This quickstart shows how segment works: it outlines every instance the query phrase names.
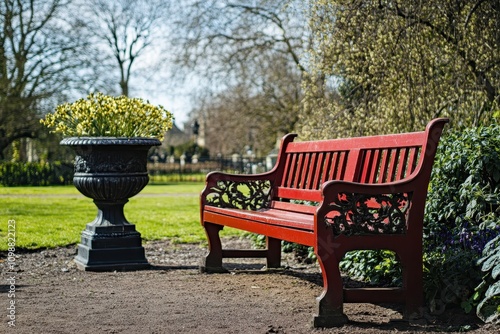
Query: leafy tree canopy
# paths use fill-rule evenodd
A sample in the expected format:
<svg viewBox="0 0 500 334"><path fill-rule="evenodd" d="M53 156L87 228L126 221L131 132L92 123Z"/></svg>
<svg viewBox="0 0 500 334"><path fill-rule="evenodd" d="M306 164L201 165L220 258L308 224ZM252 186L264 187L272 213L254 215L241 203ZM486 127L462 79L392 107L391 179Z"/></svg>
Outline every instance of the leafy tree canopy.
<svg viewBox="0 0 500 334"><path fill-rule="evenodd" d="M500 63L500 2L496 0L431 0L376 0L311 0L310 24L313 30L314 42L310 59L310 77L305 84L307 95L298 130L308 137L328 137L421 130L430 119L439 116L451 117L452 125L459 128L489 123L494 112L499 109ZM336 90L341 94L332 94Z"/></svg>

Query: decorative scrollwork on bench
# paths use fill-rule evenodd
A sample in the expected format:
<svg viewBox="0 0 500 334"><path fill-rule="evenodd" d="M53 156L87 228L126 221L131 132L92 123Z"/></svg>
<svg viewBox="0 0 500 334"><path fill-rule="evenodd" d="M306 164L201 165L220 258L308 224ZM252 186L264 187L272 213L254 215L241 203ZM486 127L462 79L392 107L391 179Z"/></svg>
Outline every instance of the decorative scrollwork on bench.
<svg viewBox="0 0 500 334"><path fill-rule="evenodd" d="M255 181L245 181L241 182L227 181L217 181L216 186L210 187L210 192L206 195L207 204L213 206L225 208L235 208L249 210L257 210L269 206L270 202L270 197L271 183L267 180L259 180Z"/></svg>
<svg viewBox="0 0 500 334"><path fill-rule="evenodd" d="M332 229L335 236L342 234L349 236L351 235L374 234L405 234L407 217L411 206L412 193L405 193L383 194L377 195L353 193L340 193L337 199L329 205L330 211L325 218L325 223Z"/></svg>

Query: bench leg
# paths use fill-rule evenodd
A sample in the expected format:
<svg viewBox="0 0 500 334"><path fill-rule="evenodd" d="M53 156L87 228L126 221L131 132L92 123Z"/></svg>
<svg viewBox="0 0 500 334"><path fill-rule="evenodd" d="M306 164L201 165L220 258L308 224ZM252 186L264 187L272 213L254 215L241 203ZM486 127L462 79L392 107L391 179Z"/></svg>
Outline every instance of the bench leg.
<svg viewBox="0 0 500 334"><path fill-rule="evenodd" d="M404 257L405 258L399 257L403 272L403 287L405 290L405 304L404 318L408 320L414 320L422 318L424 311L423 274L422 268L423 264L421 255L414 256L419 253L414 251L414 253Z"/></svg>
<svg viewBox="0 0 500 334"><path fill-rule="evenodd" d="M267 254L266 258L267 264L267 268L279 268L281 265L281 240L270 237L266 237L266 242Z"/></svg>
<svg viewBox="0 0 500 334"><path fill-rule="evenodd" d="M318 260L322 271L323 283L324 286L322 294L317 298L318 306L318 314L314 315L313 322L313 327L338 327L344 325L348 320L347 316L343 313L343 283L338 265L338 261L332 251L319 250L317 254Z"/></svg>
<svg viewBox="0 0 500 334"><path fill-rule="evenodd" d="M208 241L209 245L209 251L207 255L202 258L202 263L200 266L200 271L203 272L213 273L222 272L228 272L222 265L222 246L219 234L220 230L222 230L223 226L209 223L205 222L204 226Z"/></svg>

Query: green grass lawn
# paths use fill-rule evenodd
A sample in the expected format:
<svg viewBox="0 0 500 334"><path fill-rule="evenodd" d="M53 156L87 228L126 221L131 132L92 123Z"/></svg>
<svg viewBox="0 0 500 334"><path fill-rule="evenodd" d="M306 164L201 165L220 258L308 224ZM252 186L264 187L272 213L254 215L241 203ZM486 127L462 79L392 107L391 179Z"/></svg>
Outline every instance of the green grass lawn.
<svg viewBox="0 0 500 334"><path fill-rule="evenodd" d="M49 248L79 243L81 233L87 223L92 221L95 217L97 210L92 200L83 196L72 186L53 187L0 187L0 252L8 249L7 229L9 220L16 220L16 248L29 249ZM206 242L204 231L199 221L199 194L204 187L204 183L172 183L159 185L149 185L138 195L132 198L125 206L125 215L128 220L136 225L136 229L140 232L144 240L155 240L168 238L180 243L193 242ZM244 235L241 231L225 228L221 235Z"/></svg>

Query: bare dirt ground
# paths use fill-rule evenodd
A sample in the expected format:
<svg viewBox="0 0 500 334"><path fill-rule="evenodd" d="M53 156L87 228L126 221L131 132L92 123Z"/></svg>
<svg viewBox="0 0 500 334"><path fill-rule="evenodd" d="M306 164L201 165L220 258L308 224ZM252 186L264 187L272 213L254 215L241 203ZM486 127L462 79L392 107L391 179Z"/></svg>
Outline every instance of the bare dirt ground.
<svg viewBox="0 0 500 334"><path fill-rule="evenodd" d="M93 273L78 270L72 260L76 252L76 246L33 252L17 252L15 276L8 273L6 255L0 254L0 265L2 276L0 301L2 316L0 333L252 333L422 333L459 332L469 328L469 333L484 334L500 331L498 327L486 326L473 316L465 316L458 310L449 310L439 315L427 315L425 320L410 324L401 320L400 309L393 305L345 304L345 312L350 320L346 326L333 329L311 329L311 322L316 306L315 298L321 293L322 285L318 266L299 264L291 254L284 254L284 269L271 272L262 270L263 261L247 260L244 265L226 262L229 274L200 274L198 270L199 258L206 253L206 248L197 244L174 245L166 241L145 243L147 258L152 265L151 269L138 271ZM11 300L15 300L15 327L8 327L7 308ZM225 243L234 247L248 246L248 241L237 239L226 239ZM8 297L10 287L8 277L15 277L15 298Z"/></svg>

